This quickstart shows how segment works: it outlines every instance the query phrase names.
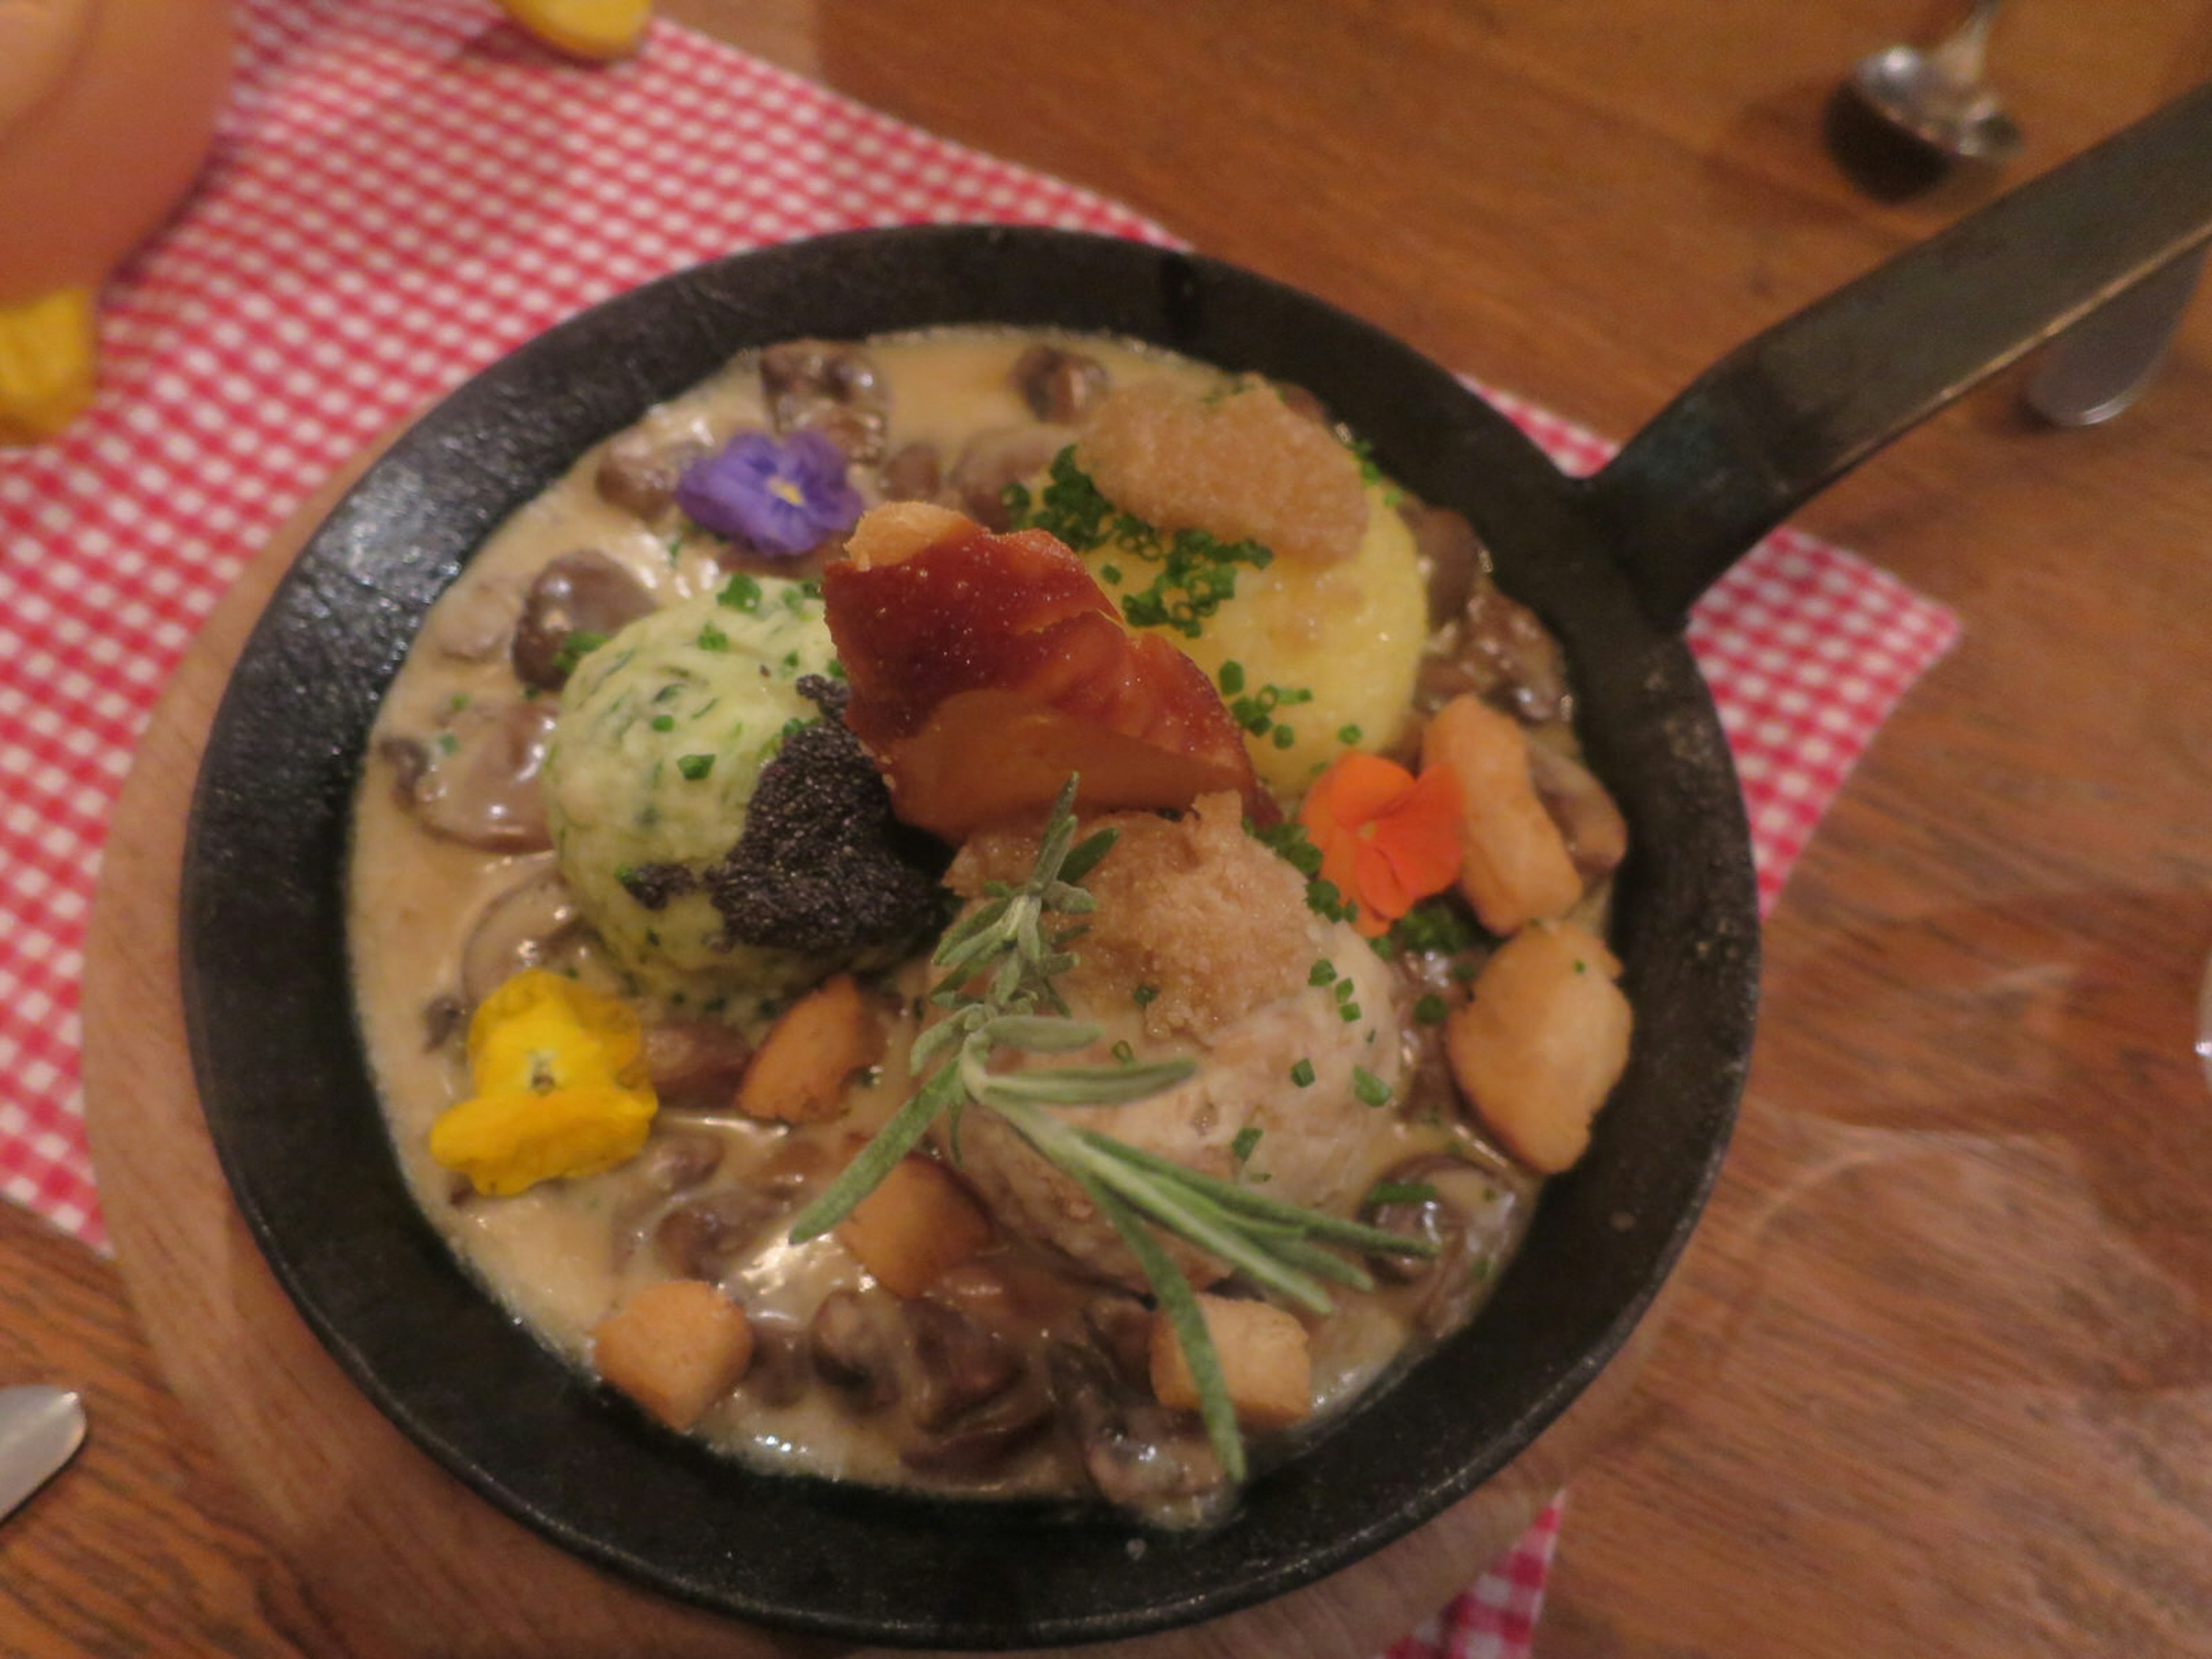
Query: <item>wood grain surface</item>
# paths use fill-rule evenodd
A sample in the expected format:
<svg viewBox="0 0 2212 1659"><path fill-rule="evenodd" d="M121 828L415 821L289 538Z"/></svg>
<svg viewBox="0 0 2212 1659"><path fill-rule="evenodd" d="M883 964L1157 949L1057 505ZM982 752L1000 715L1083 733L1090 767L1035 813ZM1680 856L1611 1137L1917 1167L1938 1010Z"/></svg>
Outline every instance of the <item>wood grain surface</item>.
<svg viewBox="0 0 2212 1659"><path fill-rule="evenodd" d="M2212 1626L2212 1106L2190 1049L2191 1011L2212 933L2212 311L2198 305L2151 395L2109 428L2063 434L2035 426L1997 384L1910 436L1818 501L1802 520L1959 610L1963 641L1890 724L1811 847L1771 922L1761 1042L1736 1146L1655 1340L1624 1441L1578 1471L1539 1650L1543 1658L2204 1653ZM1929 1L1309 0L1019 6L974 0L670 0L671 9L897 116L1118 197L1196 243L1357 310L1433 356L1615 434L1630 431L1724 349L1957 216L1992 185L1961 174L1907 200L1876 201L1853 186L1822 147L1831 88L1859 53L1942 27L1957 9ZM280 1561L152 1377L113 1273L12 1214L0 1218L0 1365L87 1385L96 1419L87 1457L0 1531L0 1653L380 1655L322 1570L377 1524L359 1473L333 1463L321 1557L298 1550L280 1495L257 1487ZM2031 176L2142 113L2203 72L2212 33L2205 0L2020 1L2000 22L1993 64L2029 140L2007 180ZM130 1075L134 997L156 1008L160 963L134 934L129 969L87 1055L93 1081ZM234 1222L188 1234L239 1306L269 1291ZM134 1250L148 1224L118 1213L116 1231L145 1322L158 1338L184 1291ZM640 1651L625 1610L547 1651ZM206 1177L182 1160L139 1172L148 1212ZM524 1571L559 1571L485 1527L463 1530ZM108 1139L94 1087L104 1181L129 1165ZM1272 1622L1216 1650L1264 1650L1284 1630ZM323 1423L273 1425L312 1443Z"/></svg>

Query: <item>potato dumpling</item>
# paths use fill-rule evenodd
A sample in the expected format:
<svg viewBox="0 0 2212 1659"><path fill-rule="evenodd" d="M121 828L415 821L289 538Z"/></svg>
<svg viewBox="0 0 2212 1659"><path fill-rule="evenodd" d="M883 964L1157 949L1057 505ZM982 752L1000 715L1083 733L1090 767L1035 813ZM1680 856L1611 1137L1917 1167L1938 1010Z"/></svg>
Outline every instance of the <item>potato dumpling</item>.
<svg viewBox="0 0 2212 1659"><path fill-rule="evenodd" d="M1621 966L1597 935L1573 924L1561 922L1527 927L1492 955L1474 982L1471 1000L1451 1015L1445 1026L1447 1053L1455 1079L1485 1125L1524 1164L1547 1175L1569 1169L1588 1148L1590 1122L1626 1065L1632 1024L1631 1006L1615 982Z"/></svg>
<svg viewBox="0 0 2212 1659"><path fill-rule="evenodd" d="M1530 746L1519 723L1470 695L1455 697L1436 714L1423 734L1422 766L1449 766L1459 787L1463 853L1460 886L1486 929L1499 935L1510 935L1532 920L1564 914L1580 900L1584 884L1566 842L1536 789L1530 770Z"/></svg>
<svg viewBox="0 0 2212 1659"><path fill-rule="evenodd" d="M1246 744L1262 781L1281 796L1300 793L1347 744L1374 751L1391 745L1407 720L1427 624L1425 591L1411 532L1379 487L1370 487L1366 526L1354 557L1320 565L1278 556L1264 569L1235 567L1236 590L1192 638L1173 629L1158 630L1197 662L1221 689L1234 714L1265 714L1267 728L1247 733ZM1115 603L1150 586L1159 568L1110 542L1085 558Z"/></svg>

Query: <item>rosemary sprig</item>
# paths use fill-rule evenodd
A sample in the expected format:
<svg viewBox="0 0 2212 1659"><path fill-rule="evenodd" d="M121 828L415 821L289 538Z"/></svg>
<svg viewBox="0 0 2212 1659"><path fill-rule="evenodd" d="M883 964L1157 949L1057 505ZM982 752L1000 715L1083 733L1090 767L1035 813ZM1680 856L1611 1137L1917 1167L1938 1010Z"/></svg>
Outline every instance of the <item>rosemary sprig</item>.
<svg viewBox="0 0 2212 1659"><path fill-rule="evenodd" d="M939 972L928 997L948 1013L913 1043L909 1061L917 1075L933 1060L937 1067L845 1170L795 1220L789 1238L799 1243L829 1231L853 1210L942 1115L949 1115L956 1163L961 1113L974 1105L996 1112L1024 1140L1076 1182L1132 1251L1188 1359L1210 1441L1231 1479L1242 1479L1246 1465L1221 1365L1191 1285L1151 1231L1156 1226L1230 1265L1261 1289L1318 1315L1332 1310L1322 1280L1370 1289L1369 1274L1323 1244L1368 1252L1433 1255L1427 1243L1270 1198L1245 1185L1205 1175L1099 1132L1068 1124L1044 1108L1127 1104L1188 1080L1194 1061L991 1069L999 1048L1042 1054L1073 1053L1100 1040L1098 1026L1073 1018L1053 981L1077 961L1067 948L1085 929L1059 923L1096 908L1081 882L1115 843L1110 828L1076 842L1073 776L1054 801L1030 875L1018 886L994 884L982 903L945 932L931 959Z"/></svg>

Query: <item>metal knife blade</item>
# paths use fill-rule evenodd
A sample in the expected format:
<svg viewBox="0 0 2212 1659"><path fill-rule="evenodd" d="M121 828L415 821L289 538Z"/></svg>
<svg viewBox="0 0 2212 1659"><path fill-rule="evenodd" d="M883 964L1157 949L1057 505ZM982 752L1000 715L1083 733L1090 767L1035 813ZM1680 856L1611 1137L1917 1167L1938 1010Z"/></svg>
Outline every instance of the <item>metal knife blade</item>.
<svg viewBox="0 0 2212 1659"><path fill-rule="evenodd" d="M83 1442L87 1430L86 1413L76 1392L46 1385L27 1385L0 1389L0 1518L4 1518L68 1463Z"/></svg>
<svg viewBox="0 0 2212 1659"><path fill-rule="evenodd" d="M2024 395L2030 406L2055 424L2073 428L2094 424L2116 416L2136 400L2155 377L2205 264L2207 250L2202 247L2166 265L2068 329L2047 346Z"/></svg>

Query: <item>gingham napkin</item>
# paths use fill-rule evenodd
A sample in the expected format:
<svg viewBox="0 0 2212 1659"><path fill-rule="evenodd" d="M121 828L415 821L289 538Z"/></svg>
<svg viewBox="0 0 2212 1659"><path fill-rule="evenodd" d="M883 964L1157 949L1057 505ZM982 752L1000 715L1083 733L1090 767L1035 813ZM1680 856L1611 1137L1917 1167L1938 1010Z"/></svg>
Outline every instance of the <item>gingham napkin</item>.
<svg viewBox="0 0 2212 1659"><path fill-rule="evenodd" d="M0 1190L97 1248L105 1247L77 1091L78 999L85 922L107 813L151 703L198 624L270 532L337 464L398 418L559 318L677 266L757 245L854 227L915 221L1024 221L1164 240L1158 228L1108 201L917 131L672 25L658 24L641 59L605 70L563 64L501 21L489 0L245 0L236 88L201 186L179 217L118 276L102 313L104 388L93 409L54 444L0 455ZM1698 609L1689 637L1714 686L1749 799L1762 901L1771 903L1793 858L1890 707L1953 638L1951 617L1844 551L1784 530L1739 566ZM1556 1504L1489 1575L1390 1650L1389 1659L1519 1659L1527 1653L1559 1522ZM1608 446L1540 409L1491 394L1565 466L1594 470Z"/></svg>

